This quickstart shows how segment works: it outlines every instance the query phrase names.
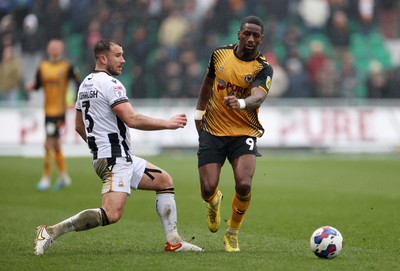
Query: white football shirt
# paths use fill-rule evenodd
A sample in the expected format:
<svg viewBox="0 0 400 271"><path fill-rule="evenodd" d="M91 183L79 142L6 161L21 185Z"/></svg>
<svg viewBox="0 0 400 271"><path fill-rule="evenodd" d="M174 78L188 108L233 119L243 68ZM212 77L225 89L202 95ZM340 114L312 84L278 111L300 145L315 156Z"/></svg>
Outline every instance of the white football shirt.
<svg viewBox="0 0 400 271"><path fill-rule="evenodd" d="M99 72L95 71L87 76L80 85L77 97L75 108L82 112L83 121L86 128L87 142L93 156L93 159L102 158L131 157L131 139L129 127L113 112L112 108L116 105L123 102L129 102L125 88L121 82L105 72Z"/></svg>

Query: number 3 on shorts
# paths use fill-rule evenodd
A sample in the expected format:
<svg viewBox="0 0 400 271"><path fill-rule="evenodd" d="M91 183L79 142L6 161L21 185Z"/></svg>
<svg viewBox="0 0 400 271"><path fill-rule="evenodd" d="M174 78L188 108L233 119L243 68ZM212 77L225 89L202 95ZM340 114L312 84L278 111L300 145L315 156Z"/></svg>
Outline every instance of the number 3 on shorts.
<svg viewBox="0 0 400 271"><path fill-rule="evenodd" d="M254 142L253 138L247 138L246 140L246 144L250 145L249 146L249 150L253 150L254 148Z"/></svg>

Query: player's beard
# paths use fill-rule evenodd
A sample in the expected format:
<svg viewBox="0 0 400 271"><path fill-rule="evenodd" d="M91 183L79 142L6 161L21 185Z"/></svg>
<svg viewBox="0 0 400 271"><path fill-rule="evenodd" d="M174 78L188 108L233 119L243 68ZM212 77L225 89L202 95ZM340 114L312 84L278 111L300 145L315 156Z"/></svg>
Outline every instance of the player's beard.
<svg viewBox="0 0 400 271"><path fill-rule="evenodd" d="M254 47L253 49L246 49L246 47L244 47L243 50L243 56L246 57L250 57L255 56L258 49L258 47Z"/></svg>
<svg viewBox="0 0 400 271"><path fill-rule="evenodd" d="M120 71L115 69L115 67L111 66L107 66L107 71L113 76L117 76L121 74L121 73Z"/></svg>

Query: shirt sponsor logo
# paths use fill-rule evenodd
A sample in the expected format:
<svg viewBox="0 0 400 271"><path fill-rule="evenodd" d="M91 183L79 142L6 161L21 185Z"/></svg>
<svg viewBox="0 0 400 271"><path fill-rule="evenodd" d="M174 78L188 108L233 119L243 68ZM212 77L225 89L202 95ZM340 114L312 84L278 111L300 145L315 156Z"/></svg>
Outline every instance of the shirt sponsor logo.
<svg viewBox="0 0 400 271"><path fill-rule="evenodd" d="M226 82L219 78L218 79L217 91L222 91L226 90L228 96L235 96L239 98L240 98L244 97L246 93L250 90L249 88L245 88L234 84L230 82L226 83Z"/></svg>

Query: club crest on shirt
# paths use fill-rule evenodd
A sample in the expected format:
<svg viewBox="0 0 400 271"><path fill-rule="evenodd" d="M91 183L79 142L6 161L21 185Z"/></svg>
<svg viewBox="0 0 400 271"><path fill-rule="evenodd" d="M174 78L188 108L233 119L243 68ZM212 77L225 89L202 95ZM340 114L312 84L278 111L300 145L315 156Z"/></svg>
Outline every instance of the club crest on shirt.
<svg viewBox="0 0 400 271"><path fill-rule="evenodd" d="M124 90L122 86L115 86L114 88L114 92L117 97L121 97L124 96Z"/></svg>
<svg viewBox="0 0 400 271"><path fill-rule="evenodd" d="M222 66L219 67L219 72L223 73L224 71L224 67Z"/></svg>
<svg viewBox="0 0 400 271"><path fill-rule="evenodd" d="M252 75L250 74L245 76L245 80L247 83L251 83L254 82L254 79Z"/></svg>

